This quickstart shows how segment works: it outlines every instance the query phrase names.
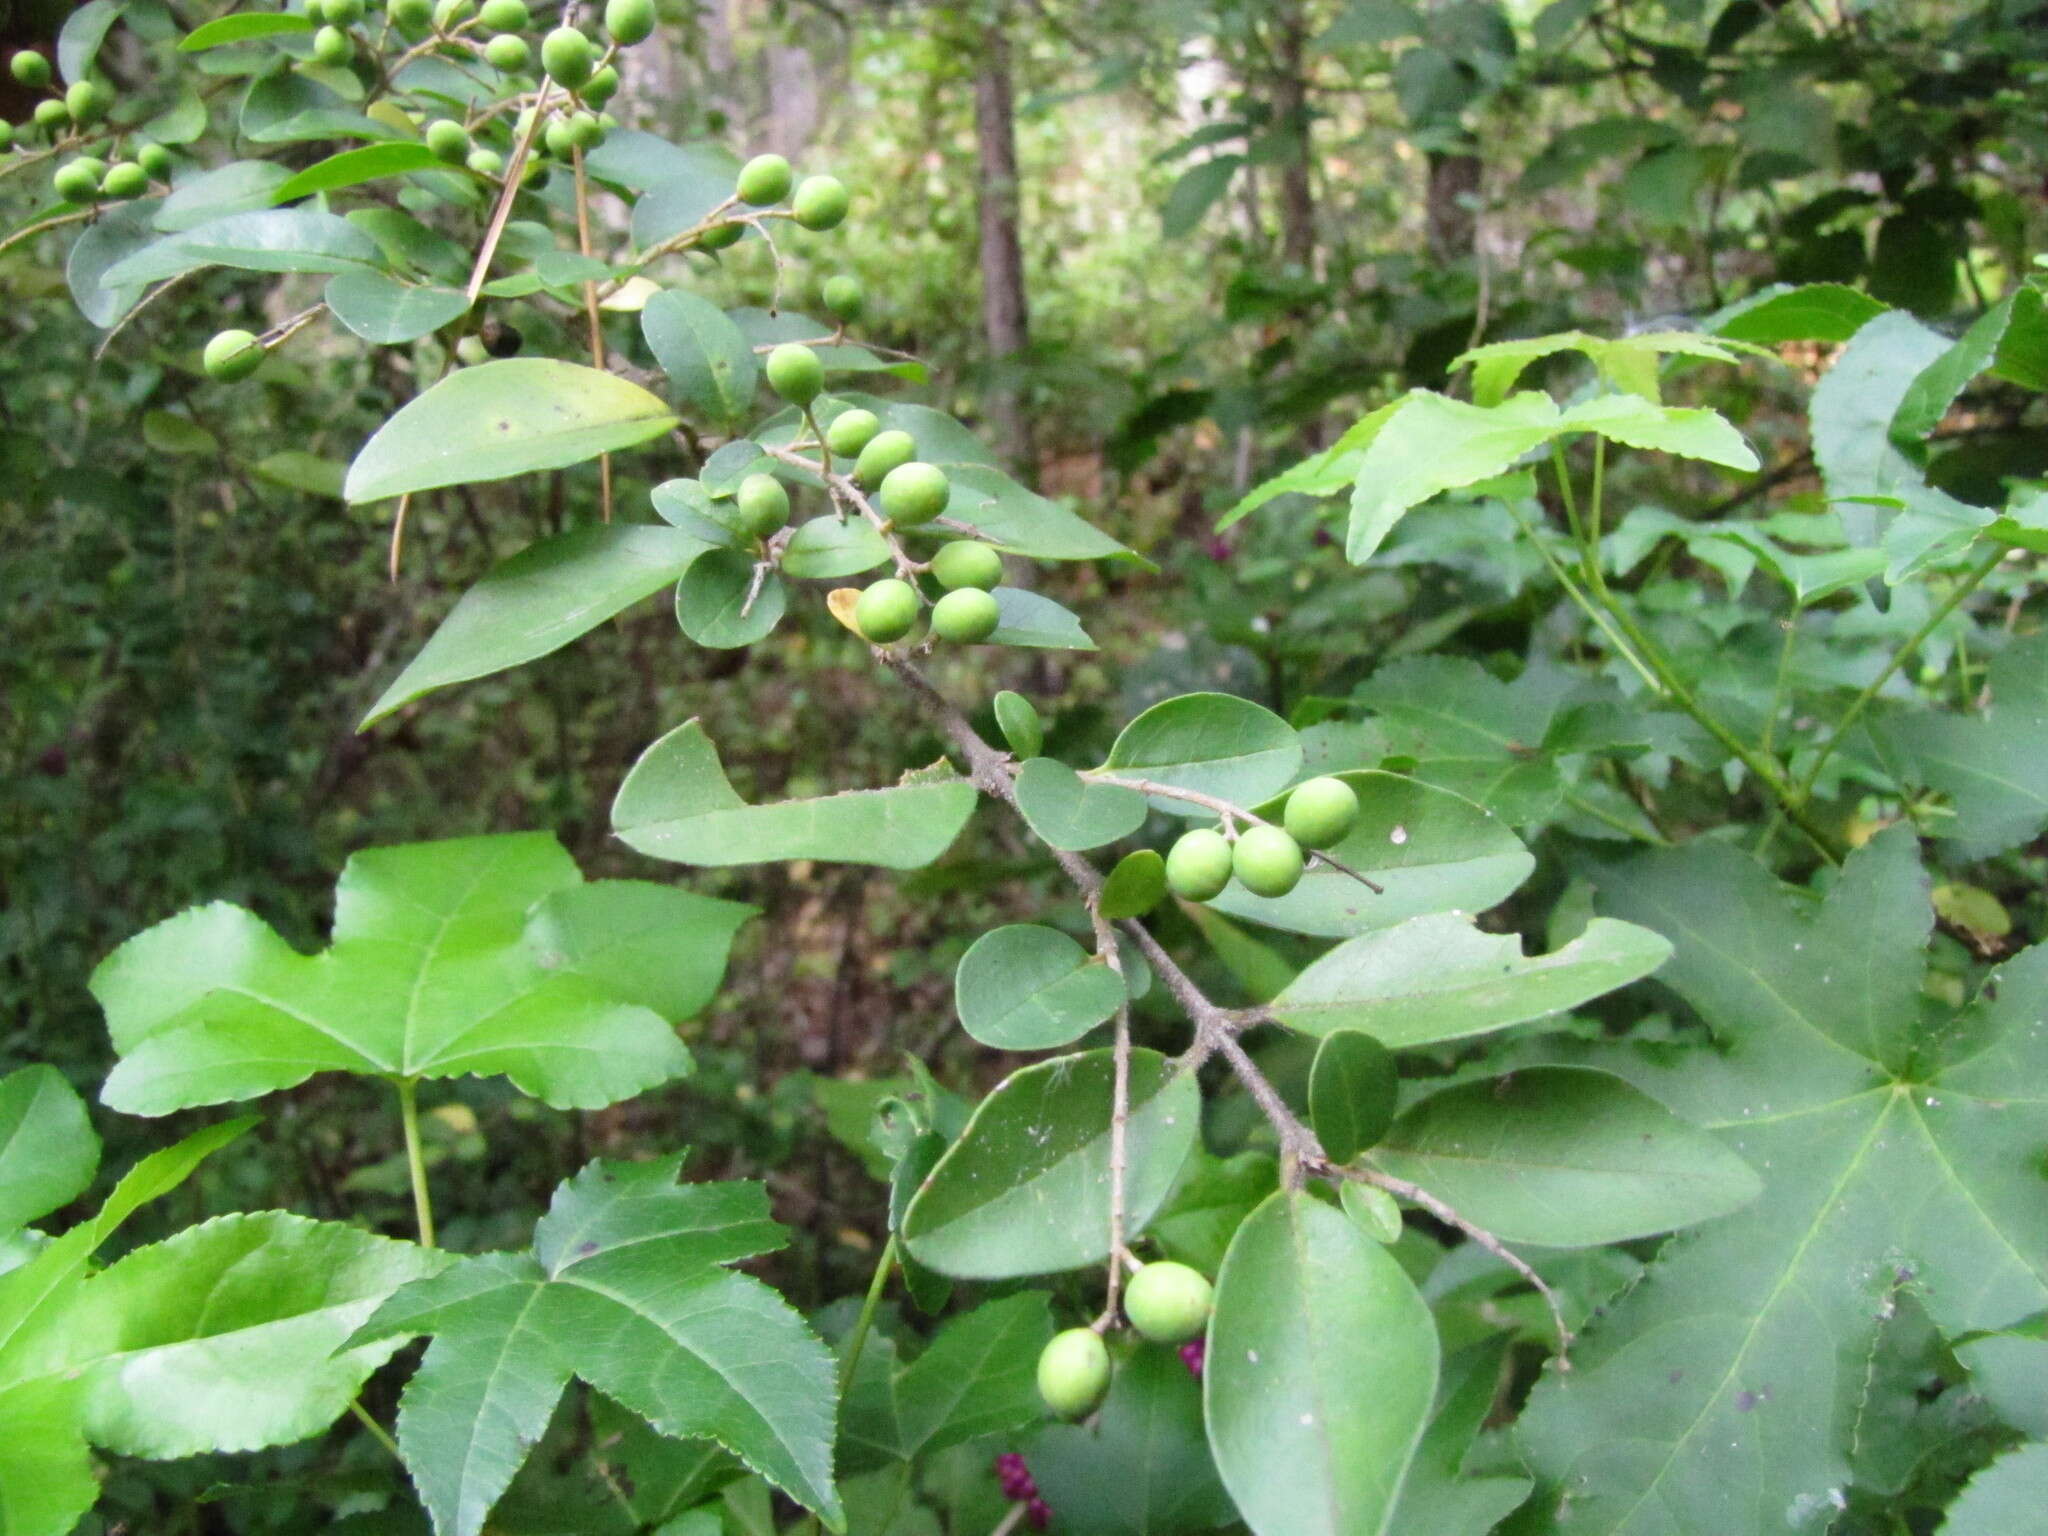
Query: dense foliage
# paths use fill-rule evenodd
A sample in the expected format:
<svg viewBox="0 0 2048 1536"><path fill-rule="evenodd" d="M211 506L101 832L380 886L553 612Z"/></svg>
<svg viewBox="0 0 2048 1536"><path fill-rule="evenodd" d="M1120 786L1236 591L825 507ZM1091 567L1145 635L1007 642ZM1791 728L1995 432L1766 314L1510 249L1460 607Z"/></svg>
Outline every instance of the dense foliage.
<svg viewBox="0 0 2048 1536"><path fill-rule="evenodd" d="M2048 1054L2042 834L2048 827L2048 642L2038 633L2048 278L2030 275L2044 155L2028 109L2048 22L2039 6L1380 3L953 12L849 24L858 107L829 168L734 152L726 114L693 101L653 127L643 60L708 84L719 46L649 1L316 0L195 17L153 0L90 0L43 50L14 51L0 262L24 295L6 357L11 607L0 1146L0 1529L933 1536L1048 1528L1080 1536L2017 1531L2048 1501ZM1090 202L1042 186L1060 110L1144 122L1157 157ZM959 205L922 176L979 164L982 286L1050 289L1035 341L995 303L975 339L945 309L965 278ZM1200 310L1125 315L1090 285L1110 272Z"/></svg>

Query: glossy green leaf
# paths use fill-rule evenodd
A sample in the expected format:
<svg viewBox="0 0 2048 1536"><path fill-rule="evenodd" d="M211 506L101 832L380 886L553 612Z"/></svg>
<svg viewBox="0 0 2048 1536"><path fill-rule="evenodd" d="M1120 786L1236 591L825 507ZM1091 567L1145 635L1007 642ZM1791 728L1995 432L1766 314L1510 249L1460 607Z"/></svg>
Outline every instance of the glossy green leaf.
<svg viewBox="0 0 2048 1536"><path fill-rule="evenodd" d="M1537 337L1506 340L1475 347L1451 361L1450 371L1471 367L1474 404L1491 408L1506 398L1530 364L1563 351L1579 351L1611 387L1654 407L1659 400L1658 373L1663 357L1675 354L1728 363L1738 362L1738 351L1755 351L1754 347L1739 347L1691 331L1646 332L1609 339L1576 330ZM1597 407L1607 402L1598 399L1586 403ZM1686 417L1711 413L1686 412Z"/></svg>
<svg viewBox="0 0 2048 1536"><path fill-rule="evenodd" d="M761 366L748 340L723 310L700 296L684 290L669 289L653 296L641 311L641 330L656 360L681 398L719 422L735 422L751 408L758 385Z"/></svg>
<svg viewBox="0 0 2048 1536"><path fill-rule="evenodd" d="M1099 1050L1038 1063L1014 1073L985 1098L968 1125L923 1183L904 1220L903 1235L909 1255L941 1273L961 1278L998 1279L1063 1271L1096 1262L1108 1253L1110 1116L1113 1075L1112 1052ZM1140 1049L1131 1054L1126 1190L1127 1236L1137 1235L1164 1201L1197 1139L1201 1096L1192 1075L1178 1072L1157 1052Z"/></svg>
<svg viewBox="0 0 2048 1536"><path fill-rule="evenodd" d="M966 951L955 974L955 1004L963 1029L981 1044L1004 1050L1044 1050L1070 1044L1113 1015L1126 997L1122 976L1067 935L1042 925L1012 924L987 932Z"/></svg>
<svg viewBox="0 0 2048 1536"><path fill-rule="evenodd" d="M1399 1090L1398 1070L1391 1052L1373 1036L1354 1030L1338 1030L1324 1037L1315 1054L1309 1080L1309 1108L1313 1128L1327 1156L1337 1163L1348 1163L1360 1153L1378 1144L1394 1121Z"/></svg>
<svg viewBox="0 0 2048 1536"><path fill-rule="evenodd" d="M889 545L875 526L862 518L839 519L825 515L799 525L783 548L779 568L789 577L801 579L837 579L860 574L881 565L890 558Z"/></svg>
<svg viewBox="0 0 2048 1536"><path fill-rule="evenodd" d="M152 222L166 202L152 197L102 212L73 243L65 262L65 279L80 313L95 325L106 329L130 312L148 290L148 283L132 282L108 287L103 280L107 271L155 242L158 234Z"/></svg>
<svg viewBox="0 0 2048 1536"><path fill-rule="evenodd" d="M1467 656L1407 657L1379 668L1354 690L1353 698L1384 726L1389 749L1414 760L1414 777L1473 799L1515 827L1540 822L1556 812L1565 790L1555 754L1543 750L1553 726L1570 701L1555 673L1503 682Z"/></svg>
<svg viewBox="0 0 2048 1536"><path fill-rule="evenodd" d="M1014 691L1005 690L998 693L993 702L993 708L1004 740L1018 758L1026 760L1036 757L1042 751L1044 738L1043 723L1030 701Z"/></svg>
<svg viewBox="0 0 2048 1536"><path fill-rule="evenodd" d="M1862 1396L1894 1286L1908 1286L1935 1326L1951 1339L2048 1310L2048 1216L2035 1163L2010 1149L2048 1141L2047 949L2033 948L1991 966L1982 994L1959 1011L1936 1007L1922 991L1930 896L1911 831L1888 830L1848 858L1823 901L1786 889L1735 849L1703 842L1601 872L1601 906L1669 934L1677 951L1664 977L1712 1030L1713 1042L1642 1050L1585 1048L1571 1056L1623 1074L1675 1112L1712 1130L1764 1178L1758 1202L1684 1238L1583 1332L1570 1374L1538 1384L1518 1434L1551 1509L1567 1489L1575 1530L1701 1536L1750 1527L1758 1510L1826 1512L1849 1479L1857 1424L1844 1409Z"/></svg>
<svg viewBox="0 0 2048 1536"><path fill-rule="evenodd" d="M1326 1035L1342 1029L1363 1030L1396 1049L1482 1034L1572 1008L1655 971L1671 954L1671 944L1650 929L1610 919L1595 919L1582 934L1550 955L1524 957L1518 936L1486 933L1456 913L1437 913L1347 941L1311 965L1269 1005L1274 1018L1306 1033Z"/></svg>
<svg viewBox="0 0 2048 1536"><path fill-rule="evenodd" d="M756 556L741 550L714 549L701 554L689 565L676 589L676 613L681 630L694 642L710 648L733 649L753 644L771 634L786 610L787 590L780 578L771 572L757 579Z"/></svg>
<svg viewBox="0 0 2048 1536"><path fill-rule="evenodd" d="M70 1202L88 1187L98 1166L100 1145L82 1100L61 1073L46 1064L20 1068L0 1079L0 1233L6 1233Z"/></svg>
<svg viewBox="0 0 2048 1536"><path fill-rule="evenodd" d="M352 1343L432 1333L434 1340L400 1401L398 1443L439 1536L474 1536L540 1436L569 1378L577 1376L669 1437L713 1439L841 1530L845 1523L831 1473L835 1388L831 1357L799 1315L762 1282L719 1266L783 1246L786 1234L769 1217L765 1192L756 1184L676 1185L680 1156L647 1163L594 1163L558 1188L529 1254L497 1253L467 1259L392 1296L357 1332Z"/></svg>
<svg viewBox="0 0 2048 1536"><path fill-rule="evenodd" d="M1506 1242L1585 1248L1654 1234L1723 1216L1755 1200L1762 1183L1740 1156L1616 1076L1577 1068L1537 1067L1456 1086L1429 1096L1403 1113L1374 1153L1374 1160L1395 1175L1421 1185Z"/></svg>
<svg viewBox="0 0 2048 1536"><path fill-rule="evenodd" d="M931 863L949 847L972 813L978 796L972 785L956 777L911 777L893 787L753 806L734 792L701 725L693 719L664 736L645 751L623 782L612 806L613 827L623 841L641 853L681 863L717 866L812 858L909 870Z"/></svg>
<svg viewBox="0 0 2048 1536"><path fill-rule="evenodd" d="M1766 290L1724 317L1715 328L1715 334L1734 339L1766 344L1794 341L1845 342L1873 318L1887 312L1887 306L1858 289L1839 284L1821 283L1792 288L1781 286Z"/></svg>
<svg viewBox="0 0 2048 1536"><path fill-rule="evenodd" d="M1330 852L1346 866L1369 876L1383 888L1379 894L1328 867L1311 868L1292 892L1281 898L1255 897L1235 881L1211 904L1219 911L1285 930L1323 937L1344 937L1384 930L1422 914L1484 911L1517 889L1535 865L1532 857L1505 823L1462 796L1397 774L1365 770L1337 774L1357 792L1362 806L1357 824ZM1255 809L1269 819L1278 819L1282 802L1277 798Z"/></svg>
<svg viewBox="0 0 2048 1536"><path fill-rule="evenodd" d="M1375 1536L1388 1530L1404 1476L1430 1412L1438 1371L1438 1340L1428 1307L1396 1260L1341 1213L1299 1191L1279 1190L1242 1224L1218 1274L1202 1384L1208 1433L1217 1468L1240 1514L1255 1536Z"/></svg>
<svg viewBox="0 0 2048 1536"><path fill-rule="evenodd" d="M351 502L364 502L437 487L498 479L578 463L603 453L634 446L668 431L676 421L662 402L638 386L599 369L546 358L512 358L456 370L402 408L373 435L351 465L345 492Z"/></svg>
<svg viewBox="0 0 2048 1536"><path fill-rule="evenodd" d="M363 729L434 689L496 673L550 653L679 578L708 545L685 532L652 526L612 525L579 528L544 539L498 565L462 597L420 653L389 686L358 725Z"/></svg>
<svg viewBox="0 0 2048 1536"><path fill-rule="evenodd" d="M1255 703L1222 693L1195 693L1168 699L1148 709L1126 725L1113 744L1101 771L1121 778L1141 779L1210 796L1248 807L1268 799L1292 782L1303 760L1299 736L1283 719ZM1156 795L1151 798L1154 808L1181 816L1214 818L1215 811L1186 801Z"/></svg>
<svg viewBox="0 0 2048 1536"><path fill-rule="evenodd" d="M104 1101L129 1113L156 1114L277 1091L329 1070L406 1078L504 1074L522 1091L561 1108L598 1108L684 1074L691 1062L667 1018L646 1004L650 973L665 978L670 1001L696 1010L716 991L733 933L753 909L660 886L584 881L574 862L549 834L510 834L369 850L351 857L338 883L332 948L301 956L249 911L223 903L192 909L131 938L91 978L120 1060L105 1084ZM602 925L578 919L587 904L606 915Z"/></svg>
<svg viewBox="0 0 2048 1536"><path fill-rule="evenodd" d="M161 203L154 216L155 229L167 234L192 230L232 213L269 209L276 188L290 178L290 169L267 160L234 160L202 172L178 174L173 191Z"/></svg>
<svg viewBox="0 0 2048 1536"><path fill-rule="evenodd" d="M431 333L466 313L470 306L466 295L458 289L404 284L380 272L360 271L339 273L329 281L324 296L329 309L346 328L363 339L379 345L401 344Z"/></svg>
<svg viewBox="0 0 2048 1536"><path fill-rule="evenodd" d="M108 32L122 14L126 0L87 0L71 10L58 33L56 55L58 73L66 82L76 82L86 79Z"/></svg>
<svg viewBox="0 0 2048 1536"><path fill-rule="evenodd" d="M374 242L344 219L308 207L233 213L162 238L116 263L103 274L102 285L116 287L164 281L210 265L260 272L336 273L374 268L382 258Z"/></svg>
<svg viewBox="0 0 2048 1536"><path fill-rule="evenodd" d="M1341 1208L1365 1234L1377 1242L1390 1246L1401 1241L1405 1228L1401 1209L1394 1197L1380 1187L1356 1181L1346 1181L1339 1190Z"/></svg>
<svg viewBox="0 0 2048 1536"><path fill-rule="evenodd" d="M1558 419L1558 436L1583 430L1634 448L1698 460L1740 471L1755 471L1760 465L1755 453L1727 420L1713 410L1659 406L1635 394L1610 394L1585 401L1566 410Z"/></svg>
<svg viewBox="0 0 2048 1536"><path fill-rule="evenodd" d="M343 150L297 173L274 190L273 202L282 203L410 172L443 169L441 161L421 143L403 140Z"/></svg>
<svg viewBox="0 0 2048 1536"><path fill-rule="evenodd" d="M191 53L265 37L292 34L309 34L315 29L312 20L305 14L289 12L251 11L230 14L212 19L195 28L178 43L179 52Z"/></svg>
<svg viewBox="0 0 2048 1536"><path fill-rule="evenodd" d="M1018 647L1086 651L1096 650L1095 642L1084 631L1077 616L1057 602L1038 593L1019 588L997 587L994 591L1000 617L998 626L985 643Z"/></svg>
<svg viewBox="0 0 2048 1536"><path fill-rule="evenodd" d="M1154 849L1138 849L1126 855L1114 866L1105 880L1097 905L1101 916L1111 921L1142 917L1153 909L1167 894L1164 858Z"/></svg>
<svg viewBox="0 0 2048 1536"><path fill-rule="evenodd" d="M2035 1443L2009 1453L1973 1476L1950 1508L1938 1536L2007 1536L2039 1521L2041 1509L2048 1508L2048 1444Z"/></svg>
<svg viewBox="0 0 2048 1536"><path fill-rule="evenodd" d="M1016 1431L1039 1420L1044 1412L1035 1381L1037 1357L1054 1332L1046 1294L1027 1292L991 1301L949 1321L918 1356L893 1379L895 1418L900 1437L898 1452L905 1460L989 1435Z"/></svg>
<svg viewBox="0 0 2048 1536"><path fill-rule="evenodd" d="M1137 831L1146 818L1146 798L1129 788L1090 782L1056 759L1035 756L1026 761L1015 782L1018 807L1036 835L1053 848L1082 851L1114 842Z"/></svg>
<svg viewBox="0 0 2048 1536"><path fill-rule="evenodd" d="M1330 497L1353 488L1367 449L1406 400L1394 400L1378 408L1350 427L1329 447L1263 483L1241 498L1216 525L1218 532L1226 530L1242 518L1274 498L1288 493L1318 498Z"/></svg>

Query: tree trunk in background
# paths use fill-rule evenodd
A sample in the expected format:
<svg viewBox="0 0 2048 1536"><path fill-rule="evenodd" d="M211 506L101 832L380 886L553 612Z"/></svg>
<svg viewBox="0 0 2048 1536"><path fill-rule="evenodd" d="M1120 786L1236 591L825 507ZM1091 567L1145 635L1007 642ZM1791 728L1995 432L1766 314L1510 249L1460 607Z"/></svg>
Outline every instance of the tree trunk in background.
<svg viewBox="0 0 2048 1536"><path fill-rule="evenodd" d="M1019 188L1009 47L1005 31L1007 16L999 9L982 31L980 67L975 80L982 314L990 371L986 405L988 423L1006 462L1030 481L1036 478L1035 452L1029 415L1022 397L1019 370L1029 341L1028 304L1019 230Z"/></svg>
<svg viewBox="0 0 2048 1536"><path fill-rule="evenodd" d="M1277 69L1272 98L1278 125L1295 139L1295 149L1281 167L1279 202L1283 260L1290 266L1312 273L1316 248L1315 212L1310 171L1310 122L1304 74L1305 26L1300 3L1296 0L1282 7L1277 18L1274 50Z"/></svg>
<svg viewBox="0 0 2048 1536"><path fill-rule="evenodd" d="M1481 183L1481 161L1477 153L1431 151L1428 156L1428 184L1426 210L1428 248L1433 261L1442 262L1466 259L1473 256L1477 232L1476 199Z"/></svg>

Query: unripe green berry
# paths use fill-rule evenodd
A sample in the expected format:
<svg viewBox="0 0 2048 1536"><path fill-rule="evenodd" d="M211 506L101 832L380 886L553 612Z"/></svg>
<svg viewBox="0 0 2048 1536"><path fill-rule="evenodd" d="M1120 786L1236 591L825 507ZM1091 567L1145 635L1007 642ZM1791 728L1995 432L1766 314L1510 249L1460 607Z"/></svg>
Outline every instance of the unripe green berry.
<svg viewBox="0 0 2048 1536"><path fill-rule="evenodd" d="M823 367L816 353L802 343L783 343L770 352L765 368L768 383L777 395L798 406L808 406L823 389Z"/></svg>
<svg viewBox="0 0 2048 1536"><path fill-rule="evenodd" d="M58 169L52 176L51 184L53 191L67 202L84 205L98 200L103 169L94 163L84 160L74 160Z"/></svg>
<svg viewBox="0 0 2048 1536"><path fill-rule="evenodd" d="M916 452L913 439L908 432L893 429L878 433L859 453L852 476L862 488L872 490L879 486L891 472L913 460Z"/></svg>
<svg viewBox="0 0 2048 1536"><path fill-rule="evenodd" d="M834 418L825 430L825 443L835 457L850 458L857 456L874 438L880 429L880 421L874 412L859 408L844 411Z"/></svg>
<svg viewBox="0 0 2048 1536"><path fill-rule="evenodd" d="M366 11L365 0L324 0L322 14L326 22L339 27L350 27L361 21Z"/></svg>
<svg viewBox="0 0 2048 1536"><path fill-rule="evenodd" d="M617 69L610 65L605 65L594 72L582 89L583 99L594 106L601 106L615 95L620 85L620 78ZM607 127L616 125L607 123Z"/></svg>
<svg viewBox="0 0 2048 1536"><path fill-rule="evenodd" d="M490 361L490 353L481 337L473 334L462 337L457 343L456 354L458 361L467 366L476 366Z"/></svg>
<svg viewBox="0 0 2048 1536"><path fill-rule="evenodd" d="M570 143L576 148L587 151L597 148L605 139L605 130L595 114L587 111L578 111L568 118Z"/></svg>
<svg viewBox="0 0 2048 1536"><path fill-rule="evenodd" d="M38 103L33 112L33 119L36 125L55 137L70 123L70 116L65 103L60 99L49 99Z"/></svg>
<svg viewBox="0 0 2048 1536"><path fill-rule="evenodd" d="M1285 830L1306 848L1328 848L1343 840L1358 819L1359 803L1355 791L1341 779L1325 776L1306 781L1292 790L1285 803L1282 819Z"/></svg>
<svg viewBox="0 0 2048 1536"><path fill-rule="evenodd" d="M430 0L388 0L387 15L395 28L409 35L426 31L431 23L433 7Z"/></svg>
<svg viewBox="0 0 2048 1536"><path fill-rule="evenodd" d="M961 539L942 546L933 557L931 564L932 574L947 591L967 589L991 590L1000 584L1004 573L1002 561L998 552L987 544Z"/></svg>
<svg viewBox="0 0 2048 1536"><path fill-rule="evenodd" d="M486 0L478 12L479 24L486 30L495 34L520 33L532 26L531 14L524 0Z"/></svg>
<svg viewBox="0 0 2048 1536"><path fill-rule="evenodd" d="M819 175L806 178L796 189L791 205L796 221L806 229L821 231L836 227L846 216L850 200L846 187L835 177Z"/></svg>
<svg viewBox="0 0 2048 1536"><path fill-rule="evenodd" d="M472 173L495 180L502 175L504 162L501 154L488 148L476 148L469 153L465 161L466 166Z"/></svg>
<svg viewBox="0 0 2048 1536"><path fill-rule="evenodd" d="M145 142L138 146L135 153L137 162L147 177L154 181L163 182L168 180L174 164L171 152L160 144Z"/></svg>
<svg viewBox="0 0 2048 1536"><path fill-rule="evenodd" d="M80 80L70 85L65 94L66 112L73 122L83 126L97 122L105 116L111 104L109 94L92 80Z"/></svg>
<svg viewBox="0 0 2048 1536"><path fill-rule="evenodd" d="M341 67L349 63L354 57L354 43L348 34L339 28L330 25L321 27L314 35L312 49L313 56L316 62L331 67Z"/></svg>
<svg viewBox="0 0 2048 1536"><path fill-rule="evenodd" d="M608 112L600 112L598 116L598 121L607 134L620 126L619 120L615 115ZM588 85L585 89L586 100L588 98Z"/></svg>
<svg viewBox="0 0 2048 1536"><path fill-rule="evenodd" d="M744 234L745 226L736 222L724 222L707 228L699 238L698 244L700 249L715 251L725 249L738 242Z"/></svg>
<svg viewBox="0 0 2048 1536"><path fill-rule="evenodd" d="M632 46L648 38L655 29L657 20L653 0L607 0L604 12L604 25L609 36L620 46Z"/></svg>
<svg viewBox="0 0 2048 1536"><path fill-rule="evenodd" d="M752 538L765 539L784 527L790 516L790 501L786 488L773 475L758 473L746 476L739 485L735 499L741 529Z"/></svg>
<svg viewBox="0 0 2048 1536"><path fill-rule="evenodd" d="M1124 1296L1124 1310L1136 1331L1152 1342L1173 1345L1185 1343L1200 1335L1206 1328L1214 1297L1211 1283L1194 1268L1170 1260L1144 1264L1129 1279Z"/></svg>
<svg viewBox="0 0 2048 1536"><path fill-rule="evenodd" d="M988 639L1000 627L1001 615L997 599L988 591L970 587L947 592L933 607L932 628L941 639L958 644L978 644Z"/></svg>
<svg viewBox="0 0 2048 1536"><path fill-rule="evenodd" d="M1197 829L1184 833L1174 844L1166 857L1166 873L1168 886L1177 896L1190 901L1208 902L1221 893L1230 880L1233 862L1231 845L1219 832L1212 829Z"/></svg>
<svg viewBox="0 0 2048 1536"><path fill-rule="evenodd" d="M449 119L438 119L428 124L424 134L424 144L436 158L451 164L461 164L472 149L471 137L461 124Z"/></svg>
<svg viewBox="0 0 2048 1536"><path fill-rule="evenodd" d="M250 376L260 365L266 355L257 337L247 330L229 329L216 334L205 346L202 356L202 369L209 377L220 382L235 382Z"/></svg>
<svg viewBox="0 0 2048 1536"><path fill-rule="evenodd" d="M1240 883L1255 895L1271 898L1285 896L1298 884L1303 874L1304 858L1300 844L1281 828L1261 825L1247 828L1240 834L1233 848L1232 869Z"/></svg>
<svg viewBox="0 0 2048 1536"><path fill-rule="evenodd" d="M560 26L549 32L542 43L541 60L548 76L566 89L574 91L589 79L594 70L596 51L590 39L574 27Z"/></svg>
<svg viewBox="0 0 2048 1536"><path fill-rule="evenodd" d="M495 69L507 74L518 74L529 70L532 60L531 48L524 38L509 33L493 37L485 46L485 60Z"/></svg>
<svg viewBox="0 0 2048 1536"><path fill-rule="evenodd" d="M1094 1410L1107 1392L1111 1371L1109 1356L1102 1338L1089 1328L1081 1327L1058 1332L1041 1353L1037 1367L1037 1384L1041 1397L1056 1414L1071 1419Z"/></svg>
<svg viewBox="0 0 2048 1536"><path fill-rule="evenodd" d="M736 179L735 192L742 201L755 206L764 206L778 203L789 193L793 178L790 165L784 157L774 154L762 154L751 159L743 166Z"/></svg>
<svg viewBox="0 0 2048 1536"><path fill-rule="evenodd" d="M574 131L568 117L555 117L549 121L544 131L544 140L547 151L559 159L569 159L575 147Z"/></svg>
<svg viewBox="0 0 2048 1536"><path fill-rule="evenodd" d="M858 320L863 308L864 296L859 279L847 274L839 274L828 279L822 287L822 298L827 311L843 323Z"/></svg>
<svg viewBox="0 0 2048 1536"><path fill-rule="evenodd" d="M950 485L943 471L931 464L914 461L895 468L883 479L877 498L882 512L898 527L911 527L928 523L943 513L950 499Z"/></svg>
<svg viewBox="0 0 2048 1536"><path fill-rule="evenodd" d="M102 178L100 189L106 198L123 200L139 196L147 190L149 178L138 163L131 161L124 161L112 165Z"/></svg>
<svg viewBox="0 0 2048 1536"><path fill-rule="evenodd" d="M855 626L863 637L875 644L888 644L900 639L910 631L916 621L919 605L917 593L906 581L892 577L876 581L862 591L855 605L854 614Z"/></svg>
<svg viewBox="0 0 2048 1536"><path fill-rule="evenodd" d="M436 0L432 20L435 31L448 32L470 15L472 10L472 0Z"/></svg>
<svg viewBox="0 0 2048 1536"><path fill-rule="evenodd" d="M10 70L16 82L29 89L42 89L50 84L52 77L51 65L45 56L31 48L15 52L10 61Z"/></svg>

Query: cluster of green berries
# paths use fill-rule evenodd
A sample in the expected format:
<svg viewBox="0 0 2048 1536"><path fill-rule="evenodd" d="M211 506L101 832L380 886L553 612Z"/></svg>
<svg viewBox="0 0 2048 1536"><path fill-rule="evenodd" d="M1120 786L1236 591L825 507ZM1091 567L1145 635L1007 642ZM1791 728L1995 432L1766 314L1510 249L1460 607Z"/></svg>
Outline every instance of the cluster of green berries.
<svg viewBox="0 0 2048 1536"><path fill-rule="evenodd" d="M146 193L152 182L167 183L173 164L170 152L159 144L136 141L130 157L111 161L97 153L81 153L52 171L50 189L65 202L81 206L133 198ZM24 148L31 133L38 133L57 144L70 135L82 135L103 121L116 103L112 93L95 81L83 78L38 104L19 132ZM29 90L54 90L52 66L43 54L33 49L17 51L10 59L11 78ZM0 153L16 146L17 132L12 125L0 121Z"/></svg>
<svg viewBox="0 0 2048 1536"><path fill-rule="evenodd" d="M1165 857L1165 885L1183 899L1206 903L1221 894L1233 876L1252 894L1270 898L1285 896L1300 882L1306 865L1305 849L1325 849L1343 840L1357 820L1359 805L1355 791L1341 779L1321 776L1295 787L1285 802L1280 826L1263 823L1247 826L1232 840L1215 829L1201 828L1182 834Z"/></svg>
<svg viewBox="0 0 2048 1536"><path fill-rule="evenodd" d="M1162 1261L1142 1265L1131 1277L1124 1296L1124 1312L1132 1327L1149 1342L1182 1346L1205 1332L1213 1305L1213 1286L1198 1271L1178 1262ZM1037 1385L1042 1398L1054 1412L1064 1417L1077 1417L1092 1411L1107 1393L1112 1365L1104 1338L1092 1328L1075 1327L1055 1335L1042 1352L1037 1365Z"/></svg>
<svg viewBox="0 0 2048 1536"><path fill-rule="evenodd" d="M769 207L790 198L790 214L800 226L813 231L825 231L837 227L847 215L851 197L843 183L829 175L810 175L797 184L789 161L777 154L761 154L746 162L736 178L735 194L740 201L755 207Z"/></svg>

